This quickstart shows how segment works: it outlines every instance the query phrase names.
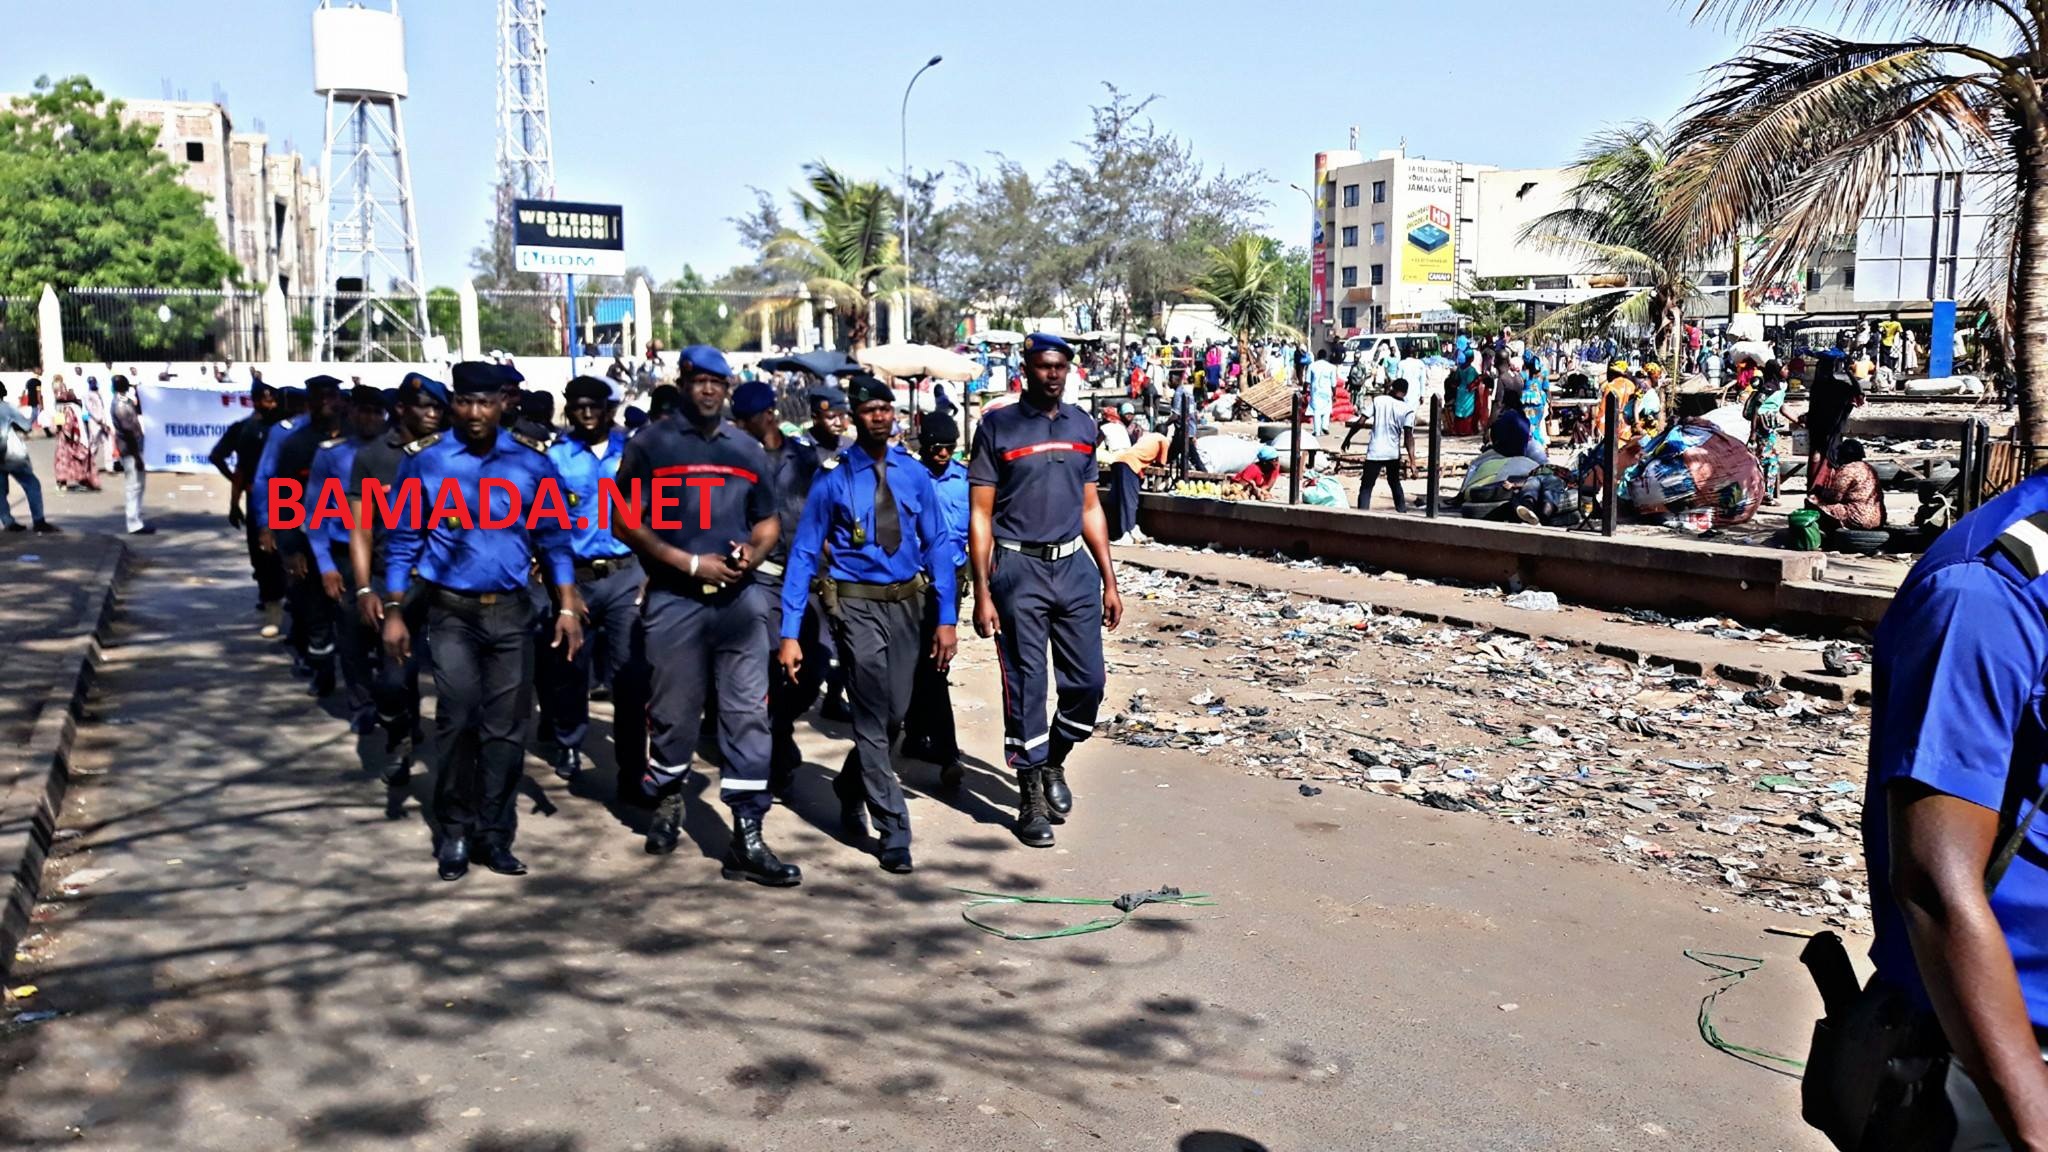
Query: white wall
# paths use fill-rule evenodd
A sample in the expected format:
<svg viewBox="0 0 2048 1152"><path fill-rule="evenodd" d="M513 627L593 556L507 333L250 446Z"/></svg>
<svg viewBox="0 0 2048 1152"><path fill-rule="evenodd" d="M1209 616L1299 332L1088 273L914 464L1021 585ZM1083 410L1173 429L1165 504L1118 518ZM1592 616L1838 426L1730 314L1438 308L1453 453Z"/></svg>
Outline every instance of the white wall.
<svg viewBox="0 0 2048 1152"><path fill-rule="evenodd" d="M1478 197L1469 252L1475 277L1566 276L1582 271L1582 260L1572 254L1521 241L1522 229L1543 216L1564 207L1575 178L1569 168L1504 169L1480 173L1477 183Z"/></svg>

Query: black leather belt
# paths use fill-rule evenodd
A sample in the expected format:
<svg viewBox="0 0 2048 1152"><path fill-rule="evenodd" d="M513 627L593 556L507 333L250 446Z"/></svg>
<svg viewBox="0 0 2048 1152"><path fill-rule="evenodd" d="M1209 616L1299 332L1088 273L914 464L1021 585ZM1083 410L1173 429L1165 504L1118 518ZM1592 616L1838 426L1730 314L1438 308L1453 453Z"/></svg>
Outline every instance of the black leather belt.
<svg viewBox="0 0 2048 1152"><path fill-rule="evenodd" d="M619 557L578 558L575 564L575 577L579 582L584 581L600 580L617 573L638 568L638 557L630 553Z"/></svg>

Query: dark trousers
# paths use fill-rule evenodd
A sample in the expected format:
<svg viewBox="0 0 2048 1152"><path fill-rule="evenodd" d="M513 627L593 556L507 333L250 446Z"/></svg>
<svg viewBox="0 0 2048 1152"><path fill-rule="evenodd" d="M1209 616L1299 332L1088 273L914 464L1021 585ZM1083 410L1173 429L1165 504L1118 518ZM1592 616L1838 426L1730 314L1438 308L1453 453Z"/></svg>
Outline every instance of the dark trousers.
<svg viewBox="0 0 2048 1152"><path fill-rule="evenodd" d="M332 560L344 575L345 602L337 603L330 600L334 647L345 689L345 698L349 716L359 731L367 728L375 713L375 670L382 639L363 625L346 575L352 571L347 544L329 545Z"/></svg>
<svg viewBox="0 0 2048 1152"><path fill-rule="evenodd" d="M1110 499L1105 509L1108 516L1110 538L1114 540L1122 538L1138 525L1138 513L1142 482L1139 473L1128 464L1119 462L1110 465Z"/></svg>
<svg viewBox="0 0 2048 1152"><path fill-rule="evenodd" d="M906 747L914 748L920 757L942 765L956 762L959 756L955 718L950 697L949 673L937 668L930 655L938 621L937 591L928 591L923 599L917 652L918 656L909 708L905 718Z"/></svg>
<svg viewBox="0 0 2048 1152"><path fill-rule="evenodd" d="M592 580L577 584L589 613L583 645L572 658L551 645L553 610L536 649L536 676L541 708L540 737L566 749L581 749L588 734L590 693L593 685L613 686L630 653L641 574L635 566Z"/></svg>
<svg viewBox="0 0 2048 1152"><path fill-rule="evenodd" d="M286 581L280 553L266 552L258 545L261 529L253 515L245 519L245 535L253 577L258 586L260 600L265 604L276 603L285 597Z"/></svg>
<svg viewBox="0 0 2048 1152"><path fill-rule="evenodd" d="M442 590L427 592L427 630L433 650L433 675L437 697L436 733L441 759L434 786L434 813L443 835L468 835L509 846L516 832L516 801L524 760L523 734L531 703L530 673L532 653L531 608L523 590L499 594L492 603Z"/></svg>
<svg viewBox="0 0 2048 1152"><path fill-rule="evenodd" d="M799 637L804 659L798 676L794 681L782 673L779 666L770 668L771 789L781 791L791 784L803 760L794 738L794 725L818 699L827 664L823 608L815 595L809 597ZM759 576L756 581L768 603L768 635L771 653L779 646L782 616L780 576Z"/></svg>
<svg viewBox="0 0 2048 1152"><path fill-rule="evenodd" d="M1407 508L1406 496L1401 483L1402 464L1398 461L1382 461L1368 460L1363 464L1358 508L1365 509L1370 507L1372 490L1382 474L1386 475L1387 485L1391 493L1394 507L1397 512L1405 512Z"/></svg>
<svg viewBox="0 0 2048 1152"><path fill-rule="evenodd" d="M855 741L834 784L835 793L847 804L864 801L884 849L909 847L911 836L907 804L891 758L891 745L901 729L910 700L917 664L920 605L918 600L876 601L841 596L839 616L831 622L842 653L846 654L847 687Z"/></svg>
<svg viewBox="0 0 2048 1152"><path fill-rule="evenodd" d="M1091 554L1082 551L1053 562L998 548L989 586L999 614L998 661L1002 679L1006 763L1020 771L1041 767L1047 759L1047 651L1050 644L1052 678L1056 694L1054 724L1062 739L1075 744L1091 736L1106 686L1102 650L1102 578Z"/></svg>
<svg viewBox="0 0 2048 1152"><path fill-rule="evenodd" d="M647 712L650 750L646 781L654 792L674 785L687 772L694 758L705 706L706 685L715 675L718 707L718 736L722 755L721 798L738 816L763 816L769 808L768 774L771 749L768 718L769 674L766 600L758 585L750 582L706 600L652 586L646 594L639 629L650 672Z"/></svg>
<svg viewBox="0 0 2048 1152"><path fill-rule="evenodd" d="M335 650L335 622L337 605L326 593L304 537L298 536L288 544L283 538L278 541L280 557L295 553L304 555L306 573L304 577L286 580L285 599L291 618L288 635L293 647L318 673L332 676Z"/></svg>

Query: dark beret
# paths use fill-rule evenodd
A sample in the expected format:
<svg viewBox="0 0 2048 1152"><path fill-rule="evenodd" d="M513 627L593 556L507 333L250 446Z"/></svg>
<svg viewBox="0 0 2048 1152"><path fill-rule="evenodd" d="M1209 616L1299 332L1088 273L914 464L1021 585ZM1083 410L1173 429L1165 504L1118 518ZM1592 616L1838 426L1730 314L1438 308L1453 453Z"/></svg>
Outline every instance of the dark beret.
<svg viewBox="0 0 2048 1152"><path fill-rule="evenodd" d="M605 404L610 402L611 391L608 382L592 376L584 375L572 379L564 388L564 403L573 404L580 400L595 400Z"/></svg>
<svg viewBox="0 0 2048 1152"><path fill-rule="evenodd" d="M928 444L949 445L957 444L959 437L959 429L956 421L950 414L940 411L924 416L920 424L918 439L920 446Z"/></svg>
<svg viewBox="0 0 2048 1152"><path fill-rule="evenodd" d="M772 409L776 406L775 388L763 381L756 380L743 383L734 391L730 402L733 416L737 419L746 419Z"/></svg>
<svg viewBox="0 0 2048 1152"><path fill-rule="evenodd" d="M809 390L808 399L813 406L823 403L830 409L843 410L849 406L847 392L840 387L832 384L824 384Z"/></svg>
<svg viewBox="0 0 2048 1152"><path fill-rule="evenodd" d="M349 392L348 400L351 405L372 407L381 409L384 405L384 397L380 389L367 385L356 385Z"/></svg>
<svg viewBox="0 0 2048 1152"><path fill-rule="evenodd" d="M851 406L856 408L867 403L880 401L894 405L896 398L890 386L877 377L866 373L856 373L845 378Z"/></svg>
<svg viewBox="0 0 2048 1152"><path fill-rule="evenodd" d="M454 395L474 395L500 392L506 380L496 365L482 361L465 361L454 364L451 374Z"/></svg>
<svg viewBox="0 0 2048 1152"><path fill-rule="evenodd" d="M309 392L313 390L331 390L338 391L344 382L330 375L321 374L308 378L304 383L305 390Z"/></svg>
<svg viewBox="0 0 2048 1152"><path fill-rule="evenodd" d="M719 349L703 344L691 344L679 350L679 366L683 369L682 376L687 377L696 374L707 374L729 379L733 375L728 361Z"/></svg>
<svg viewBox="0 0 2048 1152"><path fill-rule="evenodd" d="M1027 357L1040 352L1057 351L1072 360L1075 351L1066 340L1056 335L1040 332L1026 336L1023 347L1023 355Z"/></svg>

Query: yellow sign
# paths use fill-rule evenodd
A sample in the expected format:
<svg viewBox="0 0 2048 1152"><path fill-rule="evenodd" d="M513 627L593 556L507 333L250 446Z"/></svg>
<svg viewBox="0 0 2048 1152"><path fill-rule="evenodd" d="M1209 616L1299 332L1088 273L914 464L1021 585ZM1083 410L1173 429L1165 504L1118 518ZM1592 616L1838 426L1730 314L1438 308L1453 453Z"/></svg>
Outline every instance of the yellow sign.
<svg viewBox="0 0 2048 1152"><path fill-rule="evenodd" d="M1402 194L1397 206L1396 226L1401 229L1400 284L1453 286L1456 278L1455 207L1458 187L1458 169L1450 163L1408 160L1403 166Z"/></svg>

